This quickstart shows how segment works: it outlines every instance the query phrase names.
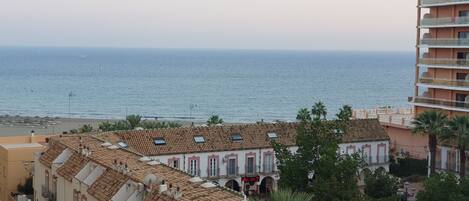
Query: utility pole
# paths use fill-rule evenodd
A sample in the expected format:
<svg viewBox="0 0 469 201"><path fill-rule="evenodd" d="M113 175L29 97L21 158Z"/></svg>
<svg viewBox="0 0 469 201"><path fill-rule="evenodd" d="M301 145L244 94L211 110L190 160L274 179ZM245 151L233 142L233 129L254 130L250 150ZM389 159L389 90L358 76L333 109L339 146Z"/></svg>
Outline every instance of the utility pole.
<svg viewBox="0 0 469 201"><path fill-rule="evenodd" d="M76 95L71 91L70 92L68 95L68 108L69 118L71 118L71 98Z"/></svg>

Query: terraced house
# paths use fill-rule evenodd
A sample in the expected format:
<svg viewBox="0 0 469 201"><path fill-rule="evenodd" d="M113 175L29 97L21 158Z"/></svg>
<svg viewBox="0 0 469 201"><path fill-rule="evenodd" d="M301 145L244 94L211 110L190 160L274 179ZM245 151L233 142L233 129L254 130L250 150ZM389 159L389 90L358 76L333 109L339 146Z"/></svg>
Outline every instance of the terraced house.
<svg viewBox="0 0 469 201"><path fill-rule="evenodd" d="M72 136L60 136L51 138L48 143L49 147L45 152L36 154L34 169L34 177L35 201L106 201L110 200L117 201L141 201L160 200L164 201L175 200L217 200L240 201L245 199L240 193L218 187L211 182L207 182L197 177L193 177L186 173L149 159L141 155L101 140L89 135L74 135Z"/></svg>
<svg viewBox="0 0 469 201"><path fill-rule="evenodd" d="M203 127L195 127L155 130L143 131L112 132L99 134L98 137L118 146L144 155L151 159L200 177L236 191L252 194L265 193L276 189L278 178L275 155L271 142L275 141L289 146L292 152L296 151L295 142L297 123L260 123L256 124L225 126ZM371 169L382 167L388 170L389 137L377 120L351 120L345 130L339 152L343 154L350 154L358 152L363 156Z"/></svg>
<svg viewBox="0 0 469 201"><path fill-rule="evenodd" d="M415 97L409 99L415 107L416 115L426 110L433 109L441 110L451 116L458 115L469 115L469 0L420 0L418 5L417 34L417 46L416 53L417 57L416 76ZM457 171L460 165L459 154L454 146L449 144L440 144L437 151L436 158L437 168L443 170Z"/></svg>

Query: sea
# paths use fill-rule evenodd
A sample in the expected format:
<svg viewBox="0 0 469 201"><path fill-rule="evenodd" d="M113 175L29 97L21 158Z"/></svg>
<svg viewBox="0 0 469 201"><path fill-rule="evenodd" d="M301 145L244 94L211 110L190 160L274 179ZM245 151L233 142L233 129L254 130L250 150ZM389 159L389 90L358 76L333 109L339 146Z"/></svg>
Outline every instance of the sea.
<svg viewBox="0 0 469 201"><path fill-rule="evenodd" d="M227 122L254 122L262 120L267 121L293 121L299 108L310 108L315 102L322 101L327 107L329 116L332 117L342 105L348 104L355 108L373 108L381 106L408 107L407 98L413 91L415 53L411 52L321 51L266 50L178 49L84 48L33 47L0 47L0 115L40 116L103 119L121 119L130 114L138 114L148 118L158 117L163 120L181 120L204 121L211 115L218 115Z"/></svg>

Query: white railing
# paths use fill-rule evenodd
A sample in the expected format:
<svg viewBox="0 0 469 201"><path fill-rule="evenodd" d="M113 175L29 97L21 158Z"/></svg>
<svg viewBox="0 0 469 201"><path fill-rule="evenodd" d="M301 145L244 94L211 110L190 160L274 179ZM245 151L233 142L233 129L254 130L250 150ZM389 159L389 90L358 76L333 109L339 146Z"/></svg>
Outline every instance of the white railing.
<svg viewBox="0 0 469 201"><path fill-rule="evenodd" d="M459 3L463 3L465 2L469 3L469 0L421 0L420 3L421 5L425 5L440 4Z"/></svg>
<svg viewBox="0 0 469 201"><path fill-rule="evenodd" d="M423 18L421 21L421 26L444 26L463 25L469 25L469 17L449 17L433 18L427 17L429 18Z"/></svg>
<svg viewBox="0 0 469 201"><path fill-rule="evenodd" d="M383 107L372 109L358 109L353 111L352 118L355 119L378 119L382 123L410 127L414 114L414 110L411 108L403 108Z"/></svg>
<svg viewBox="0 0 469 201"><path fill-rule="evenodd" d="M421 41L421 45L428 46L437 46L435 47L442 46L458 46L456 47L465 46L469 46L469 39L461 38L462 39L456 38L423 38Z"/></svg>

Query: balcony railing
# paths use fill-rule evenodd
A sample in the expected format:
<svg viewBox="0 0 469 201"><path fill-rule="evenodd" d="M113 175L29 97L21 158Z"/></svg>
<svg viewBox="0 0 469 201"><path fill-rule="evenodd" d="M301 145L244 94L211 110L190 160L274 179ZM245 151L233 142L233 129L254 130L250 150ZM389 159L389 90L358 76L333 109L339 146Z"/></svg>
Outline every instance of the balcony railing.
<svg viewBox="0 0 469 201"><path fill-rule="evenodd" d="M42 185L41 188L41 193L42 197L47 198L49 198L50 193L49 190L48 186L44 185Z"/></svg>
<svg viewBox="0 0 469 201"><path fill-rule="evenodd" d="M257 175L257 171L259 166L253 165L255 166L250 167L247 165L245 165L245 176L252 176Z"/></svg>
<svg viewBox="0 0 469 201"><path fill-rule="evenodd" d="M454 80L444 79L426 78L425 77L419 79L419 83L425 84L438 85L444 86L459 87L469 87L469 81L463 80ZM468 89L469 91L469 88Z"/></svg>
<svg viewBox="0 0 469 201"><path fill-rule="evenodd" d="M275 168L275 165L273 164L263 164L263 166L262 173L265 174L272 174L276 172L274 172Z"/></svg>
<svg viewBox="0 0 469 201"><path fill-rule="evenodd" d="M238 176L239 172L239 167L235 166L237 167L227 167L227 176L230 177L234 177Z"/></svg>
<svg viewBox="0 0 469 201"><path fill-rule="evenodd" d="M465 3L469 3L469 0L420 0L420 5L425 6L437 5L452 4Z"/></svg>
<svg viewBox="0 0 469 201"><path fill-rule="evenodd" d="M220 175L220 168L207 168L207 176L210 178L219 177Z"/></svg>
<svg viewBox="0 0 469 201"><path fill-rule="evenodd" d="M200 176L200 171L201 173L200 169L195 169L197 170L191 169L189 169L188 172L190 175L195 176Z"/></svg>
<svg viewBox="0 0 469 201"><path fill-rule="evenodd" d="M423 65L434 66L440 66L459 67L469 67L469 60L463 59L444 59L426 58L420 58L419 60L419 64Z"/></svg>
<svg viewBox="0 0 469 201"><path fill-rule="evenodd" d="M445 100L441 99L437 99L425 97L409 97L409 102L413 103L429 105L430 106L434 106L437 108L443 108L441 107L450 108L454 108L460 110L469 111L469 101L468 103L460 101Z"/></svg>
<svg viewBox="0 0 469 201"><path fill-rule="evenodd" d="M421 41L421 45L425 46L434 47L469 47L469 39L460 38L462 39L456 38L423 38Z"/></svg>
<svg viewBox="0 0 469 201"><path fill-rule="evenodd" d="M469 17L443 17L441 18L423 18L421 21L421 26L425 27L429 27L448 26L463 26L468 25L469 27Z"/></svg>

